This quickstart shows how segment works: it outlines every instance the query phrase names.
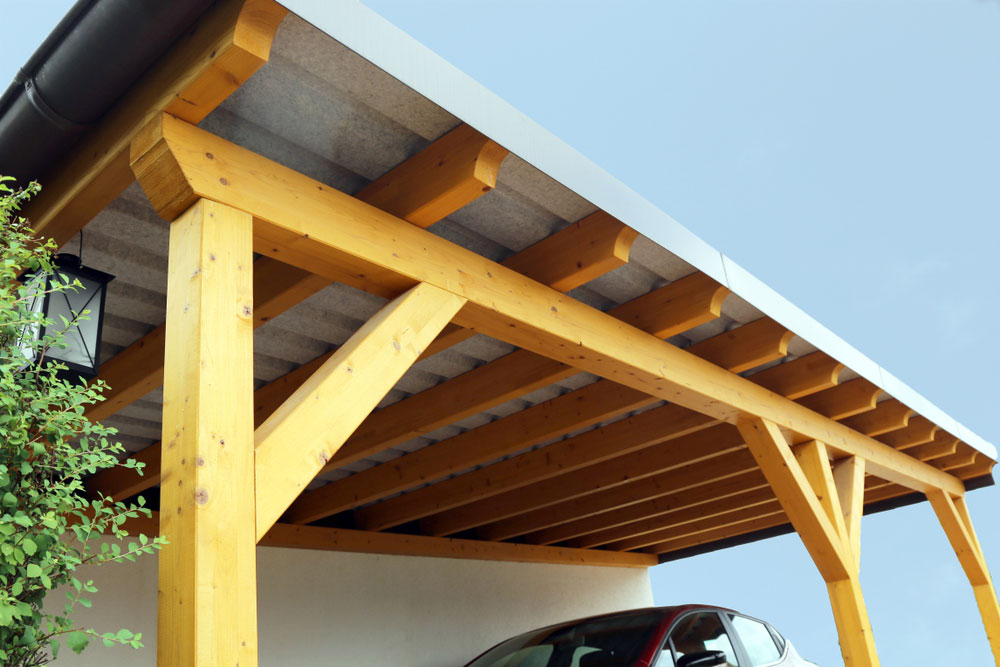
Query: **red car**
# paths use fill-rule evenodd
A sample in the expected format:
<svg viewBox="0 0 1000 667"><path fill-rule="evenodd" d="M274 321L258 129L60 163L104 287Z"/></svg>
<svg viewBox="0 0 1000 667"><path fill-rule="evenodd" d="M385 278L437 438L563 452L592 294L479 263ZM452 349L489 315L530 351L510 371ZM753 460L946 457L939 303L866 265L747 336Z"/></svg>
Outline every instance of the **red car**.
<svg viewBox="0 0 1000 667"><path fill-rule="evenodd" d="M699 605L685 605L634 610L591 617L534 630L500 643L469 663L466 667L708 667L718 665L737 667L816 667L800 657L792 646L769 624L728 609Z"/></svg>

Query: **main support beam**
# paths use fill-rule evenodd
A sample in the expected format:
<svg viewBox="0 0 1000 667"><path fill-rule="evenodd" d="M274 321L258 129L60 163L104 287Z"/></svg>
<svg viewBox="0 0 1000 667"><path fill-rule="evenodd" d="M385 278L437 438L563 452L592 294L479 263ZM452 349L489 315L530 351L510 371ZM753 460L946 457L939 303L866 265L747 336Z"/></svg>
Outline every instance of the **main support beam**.
<svg viewBox="0 0 1000 667"><path fill-rule="evenodd" d="M465 302L462 298L430 285L420 284L381 309L275 411L255 432L256 450L257 538L261 538L342 445L346 439L392 388Z"/></svg>
<svg viewBox="0 0 1000 667"><path fill-rule="evenodd" d="M960 498L954 498L942 491L926 494L972 586L996 663L1000 666L1000 608L991 577L986 566L985 558L973 528L971 518L964 500Z"/></svg>
<svg viewBox="0 0 1000 667"><path fill-rule="evenodd" d="M252 217L212 201L200 201L171 225L167 301L166 371L164 381L161 529L169 542L159 554L158 665L257 665L256 577L252 392Z"/></svg>
<svg viewBox="0 0 1000 667"><path fill-rule="evenodd" d="M749 448L827 584L846 667L879 665L866 609L861 592L857 565L854 559L826 449L820 441L807 443L794 454L785 437L775 424L763 419L750 419L739 423L739 428Z"/></svg>
<svg viewBox="0 0 1000 667"><path fill-rule="evenodd" d="M958 479L894 450L753 383L495 263L249 151L174 118L165 115L147 127L134 147L133 166L152 204L166 216L202 196L253 212L256 248L259 252L333 279L360 278L408 287L424 281L468 299L456 323L724 421L735 423L754 417L765 418L796 434L796 442L820 439L840 455L863 455L873 474L921 491L943 488L958 496L965 492Z"/></svg>

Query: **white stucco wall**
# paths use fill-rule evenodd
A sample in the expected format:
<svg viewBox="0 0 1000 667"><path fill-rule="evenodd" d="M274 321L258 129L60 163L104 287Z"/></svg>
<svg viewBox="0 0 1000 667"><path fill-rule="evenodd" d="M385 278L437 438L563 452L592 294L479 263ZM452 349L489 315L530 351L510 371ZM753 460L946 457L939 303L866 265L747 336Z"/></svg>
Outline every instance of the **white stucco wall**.
<svg viewBox="0 0 1000 667"><path fill-rule="evenodd" d="M459 667L490 645L521 631L567 619L624 608L650 606L653 602L646 569L529 564L258 548L258 579L260 666L267 667L347 665L353 667ZM63 666L155 666L156 592L156 557L147 557L135 563L96 568L86 574L101 590L94 598L94 607L80 620L104 632L124 627L143 632L146 646L140 653L128 648L92 646L80 657L66 652L55 664Z"/></svg>

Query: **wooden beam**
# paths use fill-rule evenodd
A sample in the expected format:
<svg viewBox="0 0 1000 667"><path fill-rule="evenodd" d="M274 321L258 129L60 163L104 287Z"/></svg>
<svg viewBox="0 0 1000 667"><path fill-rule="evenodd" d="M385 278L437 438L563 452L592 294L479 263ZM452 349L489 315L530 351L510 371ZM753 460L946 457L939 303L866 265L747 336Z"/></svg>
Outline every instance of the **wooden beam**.
<svg viewBox="0 0 1000 667"><path fill-rule="evenodd" d="M256 492L257 504L257 540L261 538L329 460L359 424L380 402L464 303L464 299L429 285L421 283L382 308L341 347L255 431Z"/></svg>
<svg viewBox="0 0 1000 667"><path fill-rule="evenodd" d="M322 527L294 525L279 523L260 541L262 545L295 548L397 555L558 564L647 568L657 564L657 557L647 554L636 554L507 543L352 530Z"/></svg>
<svg viewBox="0 0 1000 667"><path fill-rule="evenodd" d="M514 494L500 499L526 503L527 509L517 507L503 510L497 519L477 529L477 534L484 539L505 539L561 525L573 520L599 516L613 509L625 509L642 502L695 489L707 484L722 483L742 477L745 473L758 471L756 464L748 450L742 448L716 458L664 470L628 467L617 463L609 467L616 477L590 470L568 476L564 483L570 486L568 496L562 499L556 490L546 491L545 486L529 489L535 497L522 501Z"/></svg>
<svg viewBox="0 0 1000 667"><path fill-rule="evenodd" d="M285 519L293 523L307 523L517 452L561 434L577 430L619 414L655 403L656 399L608 381L599 382L397 459L309 492L297 502ZM427 514L537 481L654 444L646 427L627 422L610 428L617 434L634 433L635 443L621 446L614 452L588 434L546 447L544 455L526 454L497 465L521 470L522 474L512 478L493 466L421 491L379 506L390 517L398 507L409 521ZM755 322L744 336L737 333L746 326L724 335L734 349L727 354L728 360L739 367L748 359L776 356L787 348L787 330L770 326L765 331ZM690 421L691 411L674 406L640 419L655 430L654 419L664 426L664 438L684 434L674 429ZM398 415L378 417L380 426L374 430L383 437L394 428L399 429ZM461 389L450 402L436 399L425 403L453 410L468 392ZM665 320L661 311L656 335L663 333ZM706 427L715 421L701 416L696 422ZM540 456L544 464L528 464L531 456ZM534 479L523 472L527 466L536 472ZM708 340L710 354L719 348ZM701 354L700 344L692 348L693 353ZM486 383L496 391L499 383ZM424 415L435 408L418 410ZM476 477L491 477L486 483ZM477 491L467 496L469 486Z"/></svg>
<svg viewBox="0 0 1000 667"><path fill-rule="evenodd" d="M861 543L860 535L861 527L861 520L864 509L865 476L864 469L864 461L856 457L848 457L838 461L834 464L832 472L846 530L846 537L852 552L855 565L859 567Z"/></svg>
<svg viewBox="0 0 1000 667"><path fill-rule="evenodd" d="M464 122L432 143L414 159L409 159L364 188L357 196L372 205L423 228L428 227L495 187L500 165L509 152Z"/></svg>
<svg viewBox="0 0 1000 667"><path fill-rule="evenodd" d="M653 545L644 549L644 553L664 554L715 542L784 525L789 523L788 518L782 510L768 515L751 518L734 524L672 539Z"/></svg>
<svg viewBox="0 0 1000 667"><path fill-rule="evenodd" d="M99 126L86 135L77 147L43 178L45 188L24 211L38 235L53 238L60 247L74 236L134 180L129 164L129 145L135 135L154 117L165 111L192 123L198 123L267 61L274 35L287 10L271 0L227 0L218 3L199 20L196 28L185 32L171 49L126 95L108 114Z"/></svg>
<svg viewBox="0 0 1000 667"><path fill-rule="evenodd" d="M799 399L799 404L817 412L827 415L832 419L839 420L874 409L877 404L877 398L883 392L880 388L863 378L856 378L833 388Z"/></svg>
<svg viewBox="0 0 1000 667"><path fill-rule="evenodd" d="M372 280L402 280L410 285L424 281L468 299L455 321L469 328L732 424L757 416L794 431L798 442L820 438L839 455L863 455L873 473L919 490L945 488L959 496L965 491L958 480L740 377L493 262L240 147L167 115L147 127L135 148L133 164L154 207L167 213L181 204L203 195L254 213L255 247L259 252L322 275L363 275Z"/></svg>
<svg viewBox="0 0 1000 667"><path fill-rule="evenodd" d="M890 432L876 437L881 442L898 450L904 451L919 445L932 442L939 427L929 420L921 416L916 416L911 418L906 428Z"/></svg>
<svg viewBox="0 0 1000 667"><path fill-rule="evenodd" d="M817 351L748 376L750 380L780 395L793 400L837 386L839 375L846 366L824 353Z"/></svg>
<svg viewBox="0 0 1000 667"><path fill-rule="evenodd" d="M984 555L973 528L970 515L963 499L955 499L944 491L929 492L927 496L964 571L972 586L995 661L1000 665L1000 610L992 580L987 568Z"/></svg>
<svg viewBox="0 0 1000 667"><path fill-rule="evenodd" d="M730 425L720 425L644 449L632 454L608 460L560 477L558 481L542 482L492 495L471 503L463 504L426 518L420 524L426 534L445 535L480 526L479 535L486 539L496 539L509 528L505 520L529 512L533 512L575 498L618 486L673 469L692 469L701 461L714 460L743 447L739 436ZM374 508L367 508L357 514L375 513ZM728 471L720 468L716 474L725 475Z"/></svg>
<svg viewBox="0 0 1000 667"><path fill-rule="evenodd" d="M951 435L945 431L940 430L935 433L933 442L914 446L907 449L907 454L922 461L931 461L950 456L956 453L960 443L959 439Z"/></svg>
<svg viewBox="0 0 1000 667"><path fill-rule="evenodd" d="M684 436L701 431L714 422L711 418L673 406L664 406L575 437L478 470L363 509L355 513L355 520L365 529L382 529L434 514L421 525L424 533L438 536L452 534L532 505L540 496L533 493L543 482L564 474L569 480L551 486L569 493L577 477L568 473L597 465L607 466L610 471L622 468L620 453L654 460L657 467L668 467L690 462L693 453L686 447L671 445ZM706 458L717 455L729 447L705 435L704 448L696 454ZM487 508L504 507L501 514L489 514ZM528 485L533 485L532 492L518 492ZM515 493L521 500L513 504L509 502ZM560 492L555 498L570 497Z"/></svg>
<svg viewBox="0 0 1000 667"><path fill-rule="evenodd" d="M868 436L875 436L905 428L908 424L914 411L896 399L888 399L877 404L874 410L841 420L844 424Z"/></svg>
<svg viewBox="0 0 1000 667"><path fill-rule="evenodd" d="M325 468L331 470L442 427L578 373L574 367L519 349L513 353L377 411L366 420ZM685 330L695 322L701 323L717 317L721 303L717 295L728 292L712 280L714 289L704 287L709 280L699 273L677 281L611 310L610 315L629 318L645 327L653 336L668 337ZM638 392L633 390L623 393L626 405L634 404ZM652 311L654 306L671 303L671 299L677 299L678 308L666 307ZM691 289L698 291L699 299L681 298Z"/></svg>
<svg viewBox="0 0 1000 667"><path fill-rule="evenodd" d="M634 532L623 538L605 543L605 548L614 551L633 551L666 541L698 533L739 523L747 519L783 512L771 489L765 485L763 488L754 489L735 497L721 499L669 515L646 520L633 526ZM624 526L620 532L625 532Z"/></svg>
<svg viewBox="0 0 1000 667"><path fill-rule="evenodd" d="M963 443L959 443L959 447L954 454L933 460L930 464L943 471L949 471L956 470L972 466L981 459L986 457Z"/></svg>
<svg viewBox="0 0 1000 667"><path fill-rule="evenodd" d="M210 201L200 201L171 225L167 305L166 373L164 381L162 520L160 528L168 541L159 555L158 665L257 664L254 479L252 408L253 377L252 290L252 219L247 214Z"/></svg>
<svg viewBox="0 0 1000 667"><path fill-rule="evenodd" d="M366 528L379 529L402 523L538 483L641 450L714 424L715 420L674 405L669 405L513 458L382 503L359 513L356 518ZM707 340L689 348L692 354L720 356L718 338L731 345L721 359L737 368L758 364L760 359L772 359L787 351L788 331L764 319ZM353 484L345 479L346 485L387 495L400 487L375 487L362 480ZM457 513L450 516L498 518L493 509ZM399 480L394 469L379 472L375 467L366 477L383 480L389 474L393 482ZM429 521L435 531L454 525L446 516ZM430 479L441 477L448 472L469 468L467 461L448 470L439 469ZM497 451L486 451L476 462L484 462L497 458ZM528 445L515 438L511 451L522 449ZM421 460L418 452L399 461L402 469L411 457ZM312 493L317 496L325 495L322 488ZM520 496L523 500L534 496L526 492ZM334 488L325 494L336 493ZM506 507L523 506L518 503Z"/></svg>
<svg viewBox="0 0 1000 667"><path fill-rule="evenodd" d="M586 217L543 239L503 261L503 265L561 291L567 292L627 263L632 244L637 236L636 232L623 223L600 211ZM427 349L421 358L429 357L475 335L474 332L456 325L450 325ZM715 287L715 291L729 292L705 276Z"/></svg>
<svg viewBox="0 0 1000 667"><path fill-rule="evenodd" d="M788 346L794 334L773 320L765 317L738 327L691 346L688 351L697 356L736 373L742 372L786 356Z"/></svg>
<svg viewBox="0 0 1000 667"><path fill-rule="evenodd" d="M727 498L731 498L762 488L769 488L762 474L755 468L717 480L672 492L664 493L643 499L640 495L631 503L526 534L523 538L526 543L546 545L567 542L573 547L590 548L642 533L642 528L663 516L694 508L707 503Z"/></svg>

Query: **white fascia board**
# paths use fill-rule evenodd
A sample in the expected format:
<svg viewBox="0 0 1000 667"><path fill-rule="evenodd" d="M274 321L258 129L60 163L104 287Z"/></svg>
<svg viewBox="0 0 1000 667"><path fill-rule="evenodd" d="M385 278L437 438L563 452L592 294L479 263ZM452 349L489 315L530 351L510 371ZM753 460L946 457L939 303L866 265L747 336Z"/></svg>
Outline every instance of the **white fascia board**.
<svg viewBox="0 0 1000 667"><path fill-rule="evenodd" d="M461 120L469 124L539 170L727 287L764 313L982 453L996 461L997 449L948 415L709 244L495 94L357 0L279 0L289 10Z"/></svg>

